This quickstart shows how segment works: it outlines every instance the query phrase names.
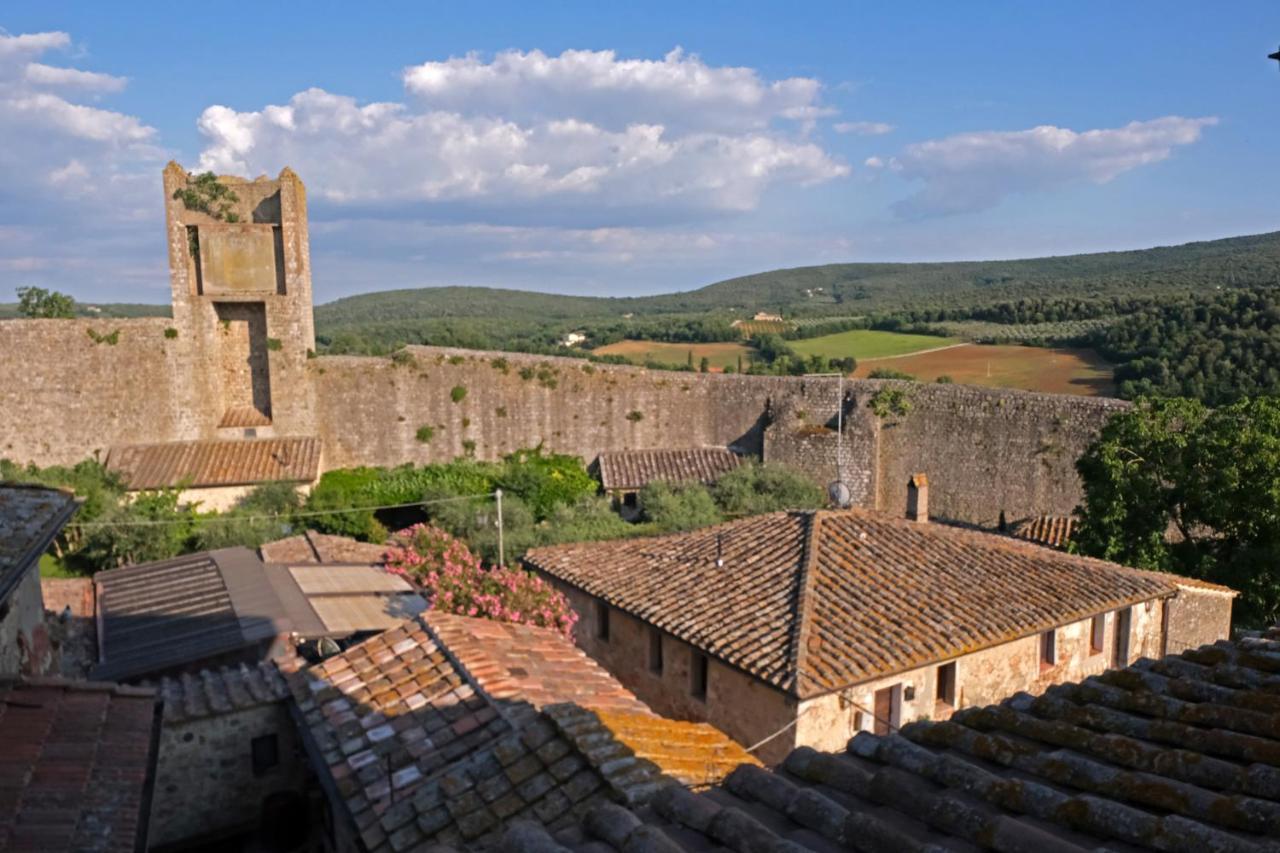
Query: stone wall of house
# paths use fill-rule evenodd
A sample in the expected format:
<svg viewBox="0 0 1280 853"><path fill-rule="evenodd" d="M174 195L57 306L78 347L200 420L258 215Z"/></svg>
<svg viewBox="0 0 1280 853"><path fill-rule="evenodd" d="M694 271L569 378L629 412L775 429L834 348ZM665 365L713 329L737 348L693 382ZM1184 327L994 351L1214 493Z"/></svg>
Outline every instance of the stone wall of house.
<svg viewBox="0 0 1280 853"><path fill-rule="evenodd" d="M275 702L187 719L163 719L151 817L149 840L155 846L250 829L259 826L264 801L273 793L303 791L305 760L293 725L282 702ZM280 763L259 775L254 774L251 745L254 738L275 735Z"/></svg>
<svg viewBox="0 0 1280 853"><path fill-rule="evenodd" d="M921 667L801 703L796 730L796 743L822 750L842 750L854 732L874 729L875 692L900 685L900 698L892 724L896 726L920 719L946 719L955 709L997 703L1019 692L1038 694L1052 684L1077 681L1118 665L1126 665L1143 657L1161 657L1163 642L1163 612L1166 601L1156 600L1131 607L1130 650L1127 659L1118 662L1114 657L1116 612L1105 614L1104 646L1098 651L1091 647L1092 618L1064 625L1056 630L1057 664L1048 668L1040 664L1040 634L1026 637L956 658L955 706L937 703L938 664Z"/></svg>
<svg viewBox="0 0 1280 853"><path fill-rule="evenodd" d="M686 643L660 630L662 646L662 671L655 671L651 653L651 626L615 608L610 608L608 640L600 639L596 599L582 591L551 579L566 595L581 619L575 628L575 642L656 713L674 719L709 722L746 747L754 745L783 729L797 715L795 700L739 670L710 657L708 661L706 698L693 696L692 664L698 652ZM754 753L768 764L780 761L796 746L793 729L788 729Z"/></svg>
<svg viewBox="0 0 1280 853"><path fill-rule="evenodd" d="M6 600L0 603L0 675L44 675L56 667L56 657L45 621L40 581L38 569L34 567L27 571Z"/></svg>
<svg viewBox="0 0 1280 853"><path fill-rule="evenodd" d="M1231 619L1234 596L1221 591L1191 587L1180 587L1177 596L1168 603L1168 635L1166 649L1169 654L1175 654L1230 638Z"/></svg>
<svg viewBox="0 0 1280 853"><path fill-rule="evenodd" d="M743 745L752 746L795 723L755 753L768 764L782 760L794 747L803 745L822 750L840 750L857 730L874 728L875 691L900 686L899 699L892 722L895 726L918 719L943 719L956 709L997 703L1019 692L1039 693L1052 684L1076 681L1145 657L1158 658L1164 654L1165 609L1169 600L1154 599L1131 606L1127 656L1119 657L1116 652L1118 611L1102 613L1102 647L1093 648L1093 616L1055 628L1056 664L1042 666L1040 633L956 658L955 702L953 707L937 703L938 664L921 667L801 702L714 658L709 661L706 699L696 698L692 691L692 661L698 652L689 645L616 608L608 607L608 639L601 638L601 608L608 606L590 594L554 578L548 579L565 594L581 619L575 630L576 643L656 712L672 718L710 722ZM656 631L662 637L662 672L654 671L651 634Z"/></svg>

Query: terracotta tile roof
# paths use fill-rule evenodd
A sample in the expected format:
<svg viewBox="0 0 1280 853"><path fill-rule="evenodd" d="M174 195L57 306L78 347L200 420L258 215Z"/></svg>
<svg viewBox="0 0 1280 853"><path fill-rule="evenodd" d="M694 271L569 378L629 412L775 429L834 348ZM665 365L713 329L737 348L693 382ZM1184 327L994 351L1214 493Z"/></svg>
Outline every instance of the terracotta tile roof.
<svg viewBox="0 0 1280 853"><path fill-rule="evenodd" d="M497 700L528 703L538 709L551 704L572 702L596 709L610 709L649 713L649 709L602 667L578 648L553 631L536 627L463 617L434 611L427 617L437 636L466 667L486 693Z"/></svg>
<svg viewBox="0 0 1280 853"><path fill-rule="evenodd" d="M507 625L431 612L360 644L316 666L290 674L289 681L314 762L369 851L419 849L435 842L473 843L496 835L508 821L523 817L557 829L572 825L590 805L611 799L637 804L673 779L615 735L603 720L616 718L629 741L645 749L647 730L638 718L651 715L648 709L568 641L549 630ZM702 756L697 772L721 775L737 753L726 737L703 725L671 723L671 743L692 743ZM598 702L604 709L598 715L587 706Z"/></svg>
<svg viewBox="0 0 1280 853"><path fill-rule="evenodd" d="M253 405L229 407L224 413L222 418L218 424L219 428L236 428L266 426L271 426L271 418Z"/></svg>
<svg viewBox="0 0 1280 853"><path fill-rule="evenodd" d="M106 466L121 476L131 490L183 487L191 488L248 485L277 481L310 482L318 478L321 444L317 437L233 440L207 440L118 446L110 449Z"/></svg>
<svg viewBox="0 0 1280 853"><path fill-rule="evenodd" d="M164 678L154 687L163 703L164 722L183 722L205 718L233 711L284 701L290 694L285 678L273 662L262 662L257 664L211 669Z"/></svg>
<svg viewBox="0 0 1280 853"><path fill-rule="evenodd" d="M1062 550L1067 548L1076 529L1076 521L1074 517L1051 516L1039 516L1025 521L1015 526L1012 535L1017 538L1047 547ZM1143 575L1174 584L1178 587L1220 593L1233 596L1238 594L1235 590L1222 585L1198 579L1165 572L1160 572L1137 569L1128 569Z"/></svg>
<svg viewBox="0 0 1280 853"><path fill-rule="evenodd" d="M0 603L4 602L74 513L78 505L71 493L32 485L7 483L0 485Z"/></svg>
<svg viewBox="0 0 1280 853"><path fill-rule="evenodd" d="M535 548L524 557L527 566L578 587L775 686L803 698L999 644L1102 612L1177 592L1168 579L991 535L934 524L921 524L861 510L774 513L671 536Z"/></svg>
<svg viewBox="0 0 1280 853"><path fill-rule="evenodd" d="M1076 521L1074 517L1043 515L1027 519L1015 526L1012 533L1015 537L1052 548L1065 549L1075 529Z"/></svg>
<svg viewBox="0 0 1280 853"><path fill-rule="evenodd" d="M666 719L652 714L632 711L597 711L596 715L603 729L609 731L616 740L630 748L637 758L652 762L664 773L688 787L700 788L718 783L741 764L760 765L760 761L746 751L743 747L709 724Z"/></svg>
<svg viewBox="0 0 1280 853"><path fill-rule="evenodd" d="M108 684L58 679L0 682L0 851L130 851L145 849L146 818L155 763L155 739L159 721L154 692Z"/></svg>
<svg viewBox="0 0 1280 853"><path fill-rule="evenodd" d="M288 614L261 563L250 549L240 547L197 553L167 560L99 572L94 578L97 589L100 661L91 672L98 679L129 680L250 648L290 629Z"/></svg>
<svg viewBox="0 0 1280 853"><path fill-rule="evenodd" d="M526 824L510 829L502 843L540 850L663 850L854 850L882 853L931 850L1082 851L1108 850L1219 851L1275 851L1280 840L1280 628L1266 636L1217 644L1048 689L1042 697L1020 695L997 705L962 710L945 722L917 722L887 737L859 732L842 753L796 749L775 772L741 766L714 790L699 795L677 788L664 789L643 808L597 807L578 826L551 834Z"/></svg>
<svg viewBox="0 0 1280 853"><path fill-rule="evenodd" d="M726 448L695 448L618 451L601 453L598 458L598 467L603 489L637 490L654 481L714 483L721 476L741 465L741 457Z"/></svg>
<svg viewBox="0 0 1280 853"><path fill-rule="evenodd" d="M305 533L263 544L258 551L265 562L295 564L310 563L383 564L386 552L386 544L367 543L346 537L320 533L309 529Z"/></svg>

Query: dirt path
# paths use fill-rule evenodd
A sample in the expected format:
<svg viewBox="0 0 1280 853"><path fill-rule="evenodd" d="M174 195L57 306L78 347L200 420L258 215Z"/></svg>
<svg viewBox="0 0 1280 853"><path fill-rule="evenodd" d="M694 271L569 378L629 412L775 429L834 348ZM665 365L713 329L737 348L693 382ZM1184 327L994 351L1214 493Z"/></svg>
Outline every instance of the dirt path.
<svg viewBox="0 0 1280 853"><path fill-rule="evenodd" d="M975 346L975 344L968 342L963 342L944 346L910 352L898 355L869 358L863 358L857 359L858 363L873 362L909 358L926 354L963 347Z"/></svg>

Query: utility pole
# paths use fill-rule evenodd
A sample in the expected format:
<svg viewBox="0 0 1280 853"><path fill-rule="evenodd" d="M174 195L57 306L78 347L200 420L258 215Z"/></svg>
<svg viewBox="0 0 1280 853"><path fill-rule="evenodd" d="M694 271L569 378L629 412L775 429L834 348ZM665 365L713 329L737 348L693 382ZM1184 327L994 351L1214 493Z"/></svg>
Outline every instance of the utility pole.
<svg viewBox="0 0 1280 853"><path fill-rule="evenodd" d="M496 520L498 536L499 567L505 567L504 534L503 524L502 501L503 493L500 488L495 490L494 495L496 502Z"/></svg>

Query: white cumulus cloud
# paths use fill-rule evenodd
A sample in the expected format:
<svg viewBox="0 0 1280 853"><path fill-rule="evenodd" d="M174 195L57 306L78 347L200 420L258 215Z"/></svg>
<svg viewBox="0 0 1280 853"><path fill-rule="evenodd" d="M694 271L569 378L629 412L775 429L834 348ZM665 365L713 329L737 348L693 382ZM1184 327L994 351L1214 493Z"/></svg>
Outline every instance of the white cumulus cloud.
<svg viewBox="0 0 1280 853"><path fill-rule="evenodd" d="M659 60L622 60L609 51L567 51L559 56L511 51L485 61L475 54L405 69L406 102L361 103L352 97L313 88L296 94L287 103L244 112L215 104L202 113L198 127L207 140L199 168L246 174L274 172L287 162L306 177L315 194L335 204L456 204L496 212L547 204L562 210L633 210L661 216L703 211L746 211L756 207L763 192L774 184L808 185L843 177L850 168L804 136L804 125L827 109L817 101L821 85L808 77L766 82L753 69L712 67L676 50Z"/></svg>
<svg viewBox="0 0 1280 853"><path fill-rule="evenodd" d="M72 68L53 66L33 62L26 65L24 75L26 82L40 86L73 88L99 92L121 92L127 85L126 78L103 73L86 71Z"/></svg>
<svg viewBox="0 0 1280 853"><path fill-rule="evenodd" d="M62 31L13 35L0 30L0 182L0 224L25 223L24 240L0 240L0 299L12 298L12 287L34 282L64 284L67 277L79 284L102 280L123 281L136 263L135 246L143 239L155 240L155 233L138 234L139 222L158 223L162 214L159 203L159 170L164 157L156 142L156 131L134 116L82 101L86 98L100 99L122 89L127 81L113 75L47 64L37 60L71 47L71 37ZM163 267L157 263L157 282L163 286Z"/></svg>
<svg viewBox="0 0 1280 853"><path fill-rule="evenodd" d="M1020 131L987 131L966 133L909 145L888 164L902 177L924 183L914 195L895 204L895 212L906 219L989 209L1011 194L1041 191L1080 182L1103 184L1130 170L1167 159L1175 149L1198 141L1204 129L1218 123L1215 117L1191 118L1169 116L1146 121L1134 121L1122 127L1078 131L1047 125Z"/></svg>
<svg viewBox="0 0 1280 853"><path fill-rule="evenodd" d="M863 136L876 136L888 134L895 129L894 125L883 122L862 121L836 122L832 127L838 133Z"/></svg>
<svg viewBox="0 0 1280 853"><path fill-rule="evenodd" d="M617 131L636 121L659 124L678 132L697 129L726 131L767 127L779 117L805 121L818 106L821 83L812 77L765 81L752 67L710 67L697 56L675 49L660 59L620 59L614 51L567 50L555 57L539 51L504 51L487 61L476 53L409 67L403 71L404 88L428 109L503 116L516 121L570 116Z"/></svg>

